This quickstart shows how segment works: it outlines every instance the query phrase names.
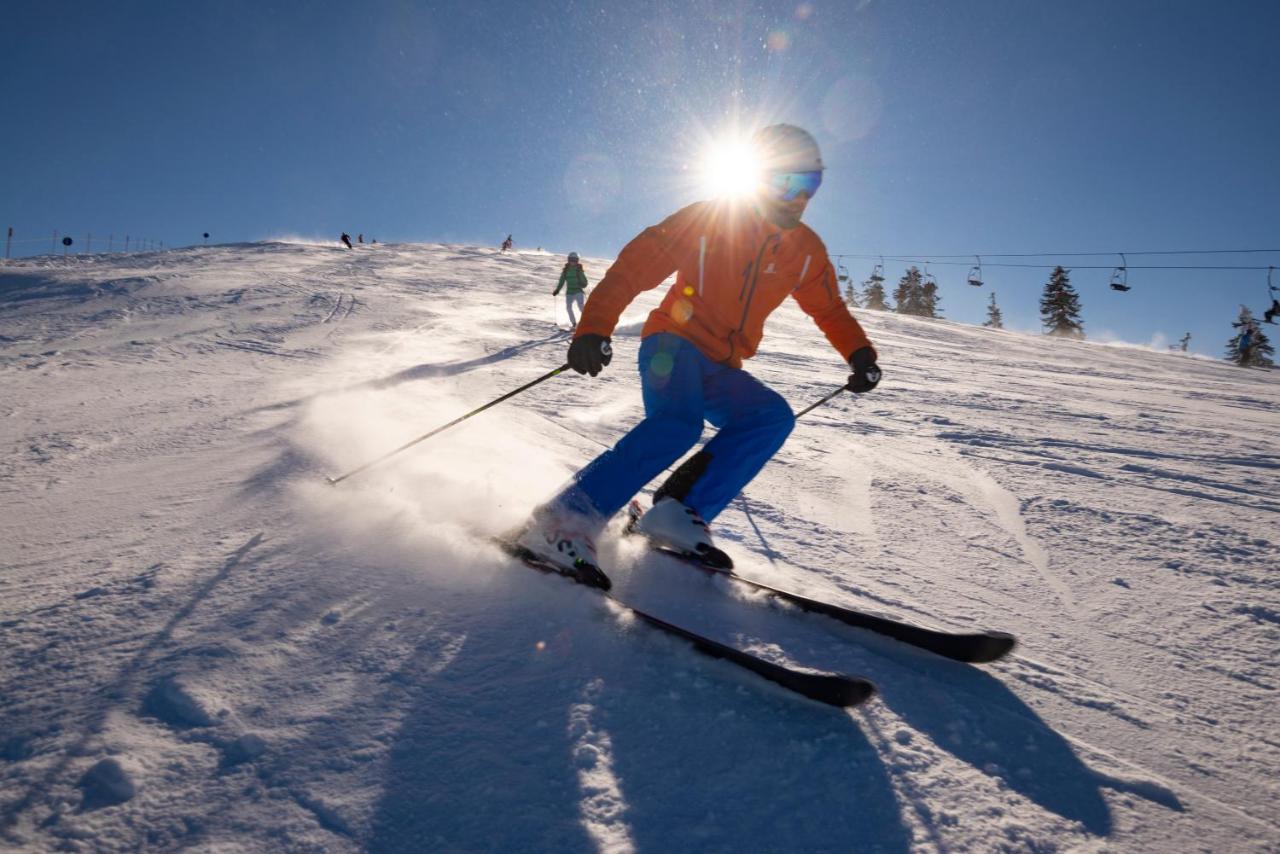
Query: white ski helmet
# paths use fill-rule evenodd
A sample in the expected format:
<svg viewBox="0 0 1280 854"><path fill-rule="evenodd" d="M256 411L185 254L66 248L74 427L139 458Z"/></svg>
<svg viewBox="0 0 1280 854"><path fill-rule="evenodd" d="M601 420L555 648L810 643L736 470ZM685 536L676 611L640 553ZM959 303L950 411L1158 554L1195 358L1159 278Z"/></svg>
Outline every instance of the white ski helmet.
<svg viewBox="0 0 1280 854"><path fill-rule="evenodd" d="M760 159L761 168L767 173L821 171L825 169L817 142L809 133L800 127L788 124L776 124L762 128L753 135L752 141Z"/></svg>

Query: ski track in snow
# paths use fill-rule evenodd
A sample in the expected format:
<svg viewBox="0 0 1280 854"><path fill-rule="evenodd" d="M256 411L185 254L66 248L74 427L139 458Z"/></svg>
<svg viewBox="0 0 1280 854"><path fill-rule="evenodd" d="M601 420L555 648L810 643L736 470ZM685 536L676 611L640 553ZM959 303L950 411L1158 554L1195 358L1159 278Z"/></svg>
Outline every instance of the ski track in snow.
<svg viewBox="0 0 1280 854"><path fill-rule="evenodd" d="M331 247L268 243L131 254L29 259L0 265L0 566L0 845L25 852L55 849L697 851L1273 850L1280 847L1277 716L1280 567L1276 375L1143 348L1064 341L861 311L887 374L874 395L840 397L806 415L783 450L714 524L743 574L799 593L928 623L1013 630L1021 645L1007 661L983 668L960 666L788 607L609 536L601 544L621 599L770 659L872 677L882 695L846 714L816 705L626 619L591 592L523 570L464 532L507 527L642 414L634 365L641 321L662 290L642 295L617 329L614 364L597 379L562 375L333 489L322 483L561 364L566 344L561 299L549 300L561 257L464 246ZM800 409L844 380L842 366L806 317L791 305L774 314L752 371ZM584 259L594 284L608 261Z"/></svg>

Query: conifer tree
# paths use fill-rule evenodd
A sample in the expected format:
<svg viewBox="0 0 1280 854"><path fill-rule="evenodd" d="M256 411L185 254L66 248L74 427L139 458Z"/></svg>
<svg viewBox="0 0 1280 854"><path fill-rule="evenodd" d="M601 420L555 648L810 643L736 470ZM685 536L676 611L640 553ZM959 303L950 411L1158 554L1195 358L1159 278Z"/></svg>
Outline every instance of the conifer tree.
<svg viewBox="0 0 1280 854"><path fill-rule="evenodd" d="M938 304L940 300L937 283L931 277L921 285L920 293L919 316L931 318L937 318L939 314Z"/></svg>
<svg viewBox="0 0 1280 854"><path fill-rule="evenodd" d="M865 308L879 310L888 310L889 307L886 301L886 295L881 281L874 279L868 279L864 284L865 287L863 296Z"/></svg>
<svg viewBox="0 0 1280 854"><path fill-rule="evenodd" d="M987 312L987 320L982 324L986 327L997 329L1003 329L1002 313L996 303L995 293L993 291L989 297L989 304Z"/></svg>
<svg viewBox="0 0 1280 854"><path fill-rule="evenodd" d="M1079 297L1070 284L1067 271L1061 266L1057 266L1046 284L1040 304L1042 323L1048 329L1046 334L1084 339L1083 322L1079 319L1080 309Z"/></svg>
<svg viewBox="0 0 1280 854"><path fill-rule="evenodd" d="M860 307L861 305L854 283L850 281L846 283L844 294L844 302L850 307Z"/></svg>
<svg viewBox="0 0 1280 854"><path fill-rule="evenodd" d="M894 292L895 311L902 314L917 315L921 313L922 284L920 270L912 265L900 280Z"/></svg>
<svg viewBox="0 0 1280 854"><path fill-rule="evenodd" d="M1274 355L1274 349L1266 335L1262 332L1248 307L1242 305L1238 318L1232 325L1238 331L1228 342L1225 358L1240 366L1261 367L1271 367L1275 364L1270 357ZM1248 346L1242 346L1246 331L1249 332Z"/></svg>

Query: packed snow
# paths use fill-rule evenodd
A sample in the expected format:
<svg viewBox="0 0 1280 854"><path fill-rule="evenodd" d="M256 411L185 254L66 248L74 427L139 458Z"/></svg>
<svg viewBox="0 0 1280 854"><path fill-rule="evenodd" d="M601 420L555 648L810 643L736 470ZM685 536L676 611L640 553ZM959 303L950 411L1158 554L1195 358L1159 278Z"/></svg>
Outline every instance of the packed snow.
<svg viewBox="0 0 1280 854"><path fill-rule="evenodd" d="M635 365L641 323L662 289L641 296L615 333L615 361L598 379L563 373L333 487L326 482L561 365L569 342L562 297L552 297L563 256L454 245L319 246L277 241L154 253L28 259L0 265L0 845L12 850L407 851L1232 851L1280 849L1280 661L1280 387L1274 374L1201 358L860 311L887 378L871 395L841 395L802 418L787 445L713 527L741 574L821 599L942 627L1010 630L1021 644L1007 660L980 668L956 663L754 596L615 535L601 543L618 598L777 662L871 677L881 694L856 710L837 710L800 697L634 621L593 591L525 569L483 538L512 525L642 415ZM751 370L801 409L843 383L847 371L808 318L791 304L775 313ZM583 259L593 285L609 261Z"/></svg>

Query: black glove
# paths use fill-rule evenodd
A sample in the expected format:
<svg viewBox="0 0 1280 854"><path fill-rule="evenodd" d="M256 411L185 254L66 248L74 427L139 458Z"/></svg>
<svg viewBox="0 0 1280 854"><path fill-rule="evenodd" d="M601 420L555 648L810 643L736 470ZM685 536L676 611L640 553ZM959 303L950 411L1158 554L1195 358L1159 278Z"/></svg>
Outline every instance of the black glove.
<svg viewBox="0 0 1280 854"><path fill-rule="evenodd" d="M876 353L870 346L864 346L853 353L849 360L853 372L849 377L846 387L849 391L861 394L873 390L881 380L882 374L876 362Z"/></svg>
<svg viewBox="0 0 1280 854"><path fill-rule="evenodd" d="M612 358L611 342L609 338L595 334L588 333L575 338L569 348L568 361L571 368L581 374L589 374L594 377L610 363Z"/></svg>

